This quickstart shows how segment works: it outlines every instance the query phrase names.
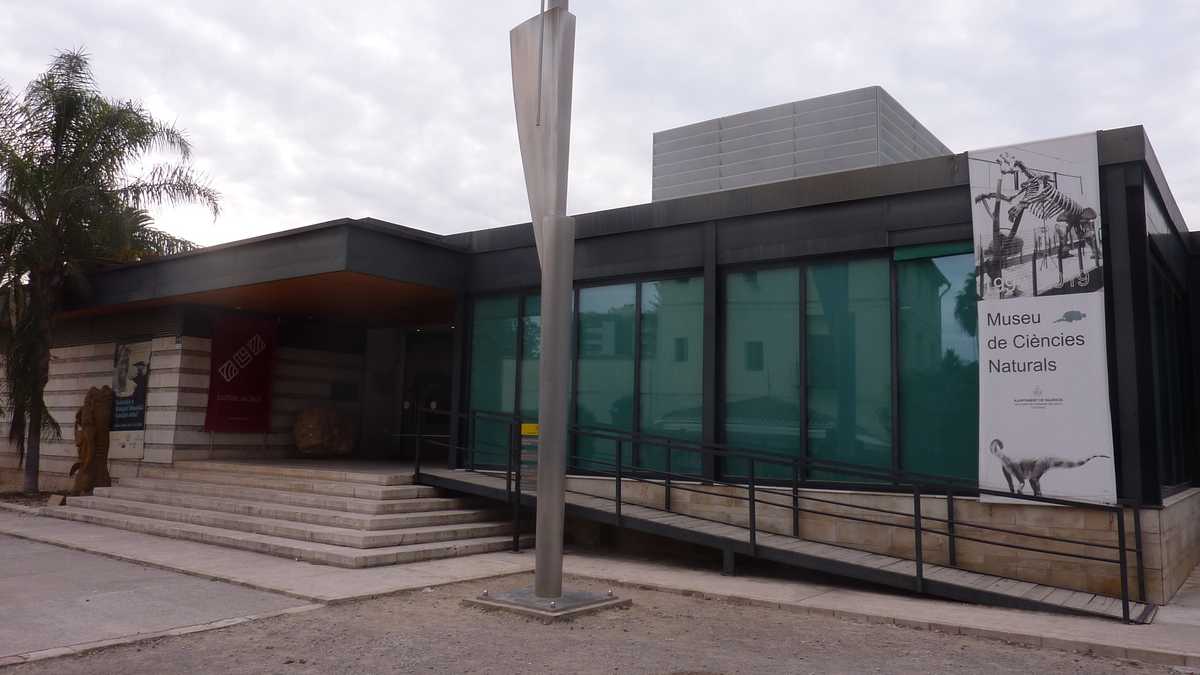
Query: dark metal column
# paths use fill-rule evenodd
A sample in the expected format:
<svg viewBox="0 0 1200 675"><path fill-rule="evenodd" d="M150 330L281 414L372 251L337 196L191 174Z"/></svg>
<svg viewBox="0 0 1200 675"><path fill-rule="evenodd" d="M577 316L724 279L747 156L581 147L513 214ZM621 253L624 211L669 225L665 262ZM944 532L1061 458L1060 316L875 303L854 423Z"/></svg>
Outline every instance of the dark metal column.
<svg viewBox="0 0 1200 675"><path fill-rule="evenodd" d="M466 402L465 390L469 366L469 346L468 334L470 319L467 294L459 291L454 298L456 302L452 335L453 344L451 394L450 410L452 414L449 426L449 447L447 451L447 466L451 469L458 468L458 448L462 446L462 415Z"/></svg>
<svg viewBox="0 0 1200 675"><path fill-rule="evenodd" d="M1136 164L1100 167L1105 270L1107 328L1109 345L1110 398L1119 471L1118 495L1123 499L1141 503L1161 503L1157 475L1157 461L1149 422L1153 420L1149 331L1145 219L1142 192L1142 168Z"/></svg>

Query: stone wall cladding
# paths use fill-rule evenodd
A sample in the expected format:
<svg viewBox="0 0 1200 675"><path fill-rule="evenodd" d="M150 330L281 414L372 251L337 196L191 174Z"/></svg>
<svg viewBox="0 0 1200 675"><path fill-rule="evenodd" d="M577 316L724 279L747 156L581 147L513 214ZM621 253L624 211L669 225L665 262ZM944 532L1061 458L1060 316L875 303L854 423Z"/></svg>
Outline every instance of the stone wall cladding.
<svg viewBox="0 0 1200 675"><path fill-rule="evenodd" d="M976 498L955 497L957 564L963 569L1061 587L1120 597L1119 565L963 540L962 535L982 540L1116 559L1118 551L1028 538L967 527L969 523L1116 546L1117 526L1115 513L1089 509L1015 504L984 504ZM911 516L890 516L853 507L857 505L912 514L912 495L832 490L801 490L800 535L807 539L913 559L915 539L911 529L856 521L822 514L848 515L898 525L911 525ZM1162 509L1141 510L1143 556L1148 600L1163 605L1182 583L1200 555L1200 488ZM744 526L749 522L745 488L673 483L671 498L674 512ZM758 503L756 524L765 531L788 535L792 532L791 492L759 487L758 498L778 505ZM661 508L665 500L662 485L626 480L622 492L626 502ZM946 499L940 496L924 496L921 508L926 528L943 532L946 513ZM569 476L567 490L613 498L614 480ZM948 564L948 537L927 531L922 538L923 560L939 564ZM1132 509L1125 511L1130 599L1139 600ZM815 499L841 502L837 506Z"/></svg>
<svg viewBox="0 0 1200 675"><path fill-rule="evenodd" d="M159 397L150 402L154 424L148 411L146 461L165 462L191 460L283 457L293 449L292 427L297 414L306 407L317 405L332 405L354 416L358 411L358 401L332 403L334 382L345 382L360 389L363 365L360 355L281 347L278 351L273 373L271 426L267 433L210 433L203 428L207 405L211 339L184 337L168 362L174 366L152 374L151 397L155 394L155 384L160 385ZM151 456L151 440L156 453Z"/></svg>
<svg viewBox="0 0 1200 675"><path fill-rule="evenodd" d="M363 363L361 355L280 347L274 371L271 428L267 434L210 433L202 429L207 405L211 340L206 338L165 336L152 339L151 373L147 398L145 449L143 459L110 459L110 473L115 477L137 475L140 463L167 464L177 460L277 457L287 455L292 448L292 427L296 414L311 405L333 405L351 415L358 415L359 400L332 403L334 382L353 384L360 398ZM46 395L47 404L62 430L62 438L43 441L41 455L41 485L44 490L65 490L72 484L66 474L76 459L72 420L89 387L111 384L115 342L106 342L52 349L51 373ZM5 436L0 442L0 489L16 489L22 483L17 454Z"/></svg>
<svg viewBox="0 0 1200 675"><path fill-rule="evenodd" d="M1164 581L1167 597L1173 595L1186 582L1191 571L1200 565L1200 488L1191 488L1164 500L1164 507L1160 513L1162 535L1161 539Z"/></svg>
<svg viewBox="0 0 1200 675"><path fill-rule="evenodd" d="M50 377L46 387L45 399L51 415L60 426L62 438L42 440L40 453L41 487L45 490L63 490L69 488L72 482L67 474L77 458L77 450L74 444L74 417L90 387L111 385L115 342L100 343L51 349ZM9 421L6 416L3 425L3 440L0 444L0 489L13 489L21 486L21 473L15 448L9 442L7 436Z"/></svg>

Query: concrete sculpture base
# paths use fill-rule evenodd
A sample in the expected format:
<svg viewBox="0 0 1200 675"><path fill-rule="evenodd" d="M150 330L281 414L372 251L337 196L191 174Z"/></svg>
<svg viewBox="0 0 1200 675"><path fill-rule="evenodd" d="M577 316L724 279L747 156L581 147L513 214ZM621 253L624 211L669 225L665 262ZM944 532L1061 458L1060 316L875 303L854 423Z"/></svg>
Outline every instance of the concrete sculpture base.
<svg viewBox="0 0 1200 675"><path fill-rule="evenodd" d="M608 609L623 609L632 606L632 600L628 598L623 599L614 596L610 590L607 594L602 594L580 591L568 591L558 598L539 598L532 587L513 590L494 593L485 590L481 595L475 598L464 600L465 605L491 610L498 610L510 612L547 623L572 620L578 617Z"/></svg>

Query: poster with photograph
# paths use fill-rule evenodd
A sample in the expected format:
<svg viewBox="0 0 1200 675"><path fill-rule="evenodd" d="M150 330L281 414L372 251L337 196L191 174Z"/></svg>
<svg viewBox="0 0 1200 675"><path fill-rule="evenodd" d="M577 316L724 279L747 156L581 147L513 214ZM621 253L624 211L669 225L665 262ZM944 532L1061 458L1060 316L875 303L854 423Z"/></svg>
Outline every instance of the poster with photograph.
<svg viewBox="0 0 1200 675"><path fill-rule="evenodd" d="M114 397L109 456L114 459L142 459L144 455L144 436L147 394L149 382L152 342L143 342L118 344L115 349L112 385Z"/></svg>
<svg viewBox="0 0 1200 675"><path fill-rule="evenodd" d="M979 480L981 487L1022 495L1036 495L1115 503L1116 491L1107 366L1097 146L1094 133L968 152L975 254L980 374Z"/></svg>

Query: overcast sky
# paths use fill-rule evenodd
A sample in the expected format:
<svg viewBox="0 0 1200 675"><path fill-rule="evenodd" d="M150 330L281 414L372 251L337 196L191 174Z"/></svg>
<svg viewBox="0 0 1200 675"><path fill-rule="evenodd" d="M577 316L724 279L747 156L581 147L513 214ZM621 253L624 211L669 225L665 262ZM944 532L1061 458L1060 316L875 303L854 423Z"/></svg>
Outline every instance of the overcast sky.
<svg viewBox="0 0 1200 675"><path fill-rule="evenodd" d="M216 222L196 208L158 209L158 226L207 245L346 216L369 216L437 232L457 232L529 220L513 119L507 33L537 11L540 0L425 0L293 2L126 0L0 0L0 78L17 88L39 73L57 50L85 47L104 91L110 96L139 99L158 116L187 129L195 147L195 162L223 195L223 213ZM871 84L882 85L955 152L1141 122L1147 128L1179 205L1194 229L1200 224L1200 2L1073 2L822 2L727 0L576 0L577 35L569 211L579 213L650 201L651 132L723 115Z"/></svg>

